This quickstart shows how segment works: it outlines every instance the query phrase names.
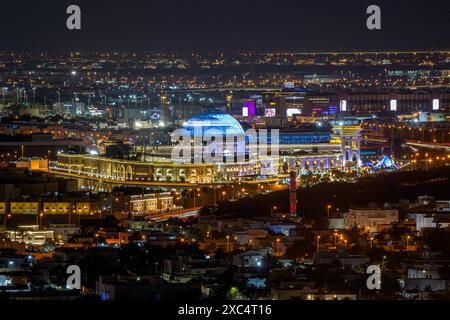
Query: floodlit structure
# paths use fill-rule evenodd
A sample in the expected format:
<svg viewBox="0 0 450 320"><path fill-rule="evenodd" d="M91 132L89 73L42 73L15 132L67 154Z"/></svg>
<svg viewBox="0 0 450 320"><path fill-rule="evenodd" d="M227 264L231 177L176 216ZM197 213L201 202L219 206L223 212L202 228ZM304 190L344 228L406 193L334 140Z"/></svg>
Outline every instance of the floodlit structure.
<svg viewBox="0 0 450 320"><path fill-rule="evenodd" d="M361 166L361 154L360 150L361 144L361 135L362 129L359 120L353 119L344 119L332 121L333 131L340 137L341 141L342 165L346 166L349 162L357 166Z"/></svg>
<svg viewBox="0 0 450 320"><path fill-rule="evenodd" d="M144 156L140 159L126 159L87 154L58 154L58 162L50 168L52 172L77 178L100 181L105 183L143 185L165 185L170 184L181 187L191 184L204 184L271 179L276 179L282 175L287 178L292 170L298 177L306 169L317 173L333 168L350 165L357 166L361 165L360 151L361 129L358 120L340 120L333 123L336 138L327 143L310 139L311 132L304 133L309 139L301 139L302 131L295 134L301 138L291 139L274 139L271 131L267 133L267 140L261 138L261 130L256 131L258 135L256 139L246 133L240 123L230 115L217 109L213 109L191 117L181 129L189 137L188 141L178 140L172 135L173 146L162 146L150 157ZM213 161L205 161L205 150L209 142L220 141L220 136L224 136L224 147L217 152L219 156ZM180 141L184 142L189 155L181 160L173 158L173 150L179 146ZM258 142L258 148L250 148L250 142ZM341 146L335 142L342 140ZM331 134L319 133L324 136ZM231 136L231 148L229 143Z"/></svg>

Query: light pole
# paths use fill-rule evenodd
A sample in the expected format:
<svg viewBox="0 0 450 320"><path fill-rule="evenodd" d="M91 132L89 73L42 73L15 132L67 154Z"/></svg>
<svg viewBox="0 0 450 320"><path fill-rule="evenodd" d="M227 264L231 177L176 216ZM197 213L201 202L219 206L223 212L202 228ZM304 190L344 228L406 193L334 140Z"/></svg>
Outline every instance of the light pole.
<svg viewBox="0 0 450 320"><path fill-rule="evenodd" d="M6 232L7 220L7 219L11 218L11 214L6 214L5 212L4 217L4 222L3 220L4 229Z"/></svg>
<svg viewBox="0 0 450 320"><path fill-rule="evenodd" d="M228 235L226 235L226 248L227 250L225 251L229 252L229 242L230 236Z"/></svg>
<svg viewBox="0 0 450 320"><path fill-rule="evenodd" d="M44 214L42 213L41 213L37 215L37 223L40 231L42 228L42 222Z"/></svg>
<svg viewBox="0 0 450 320"><path fill-rule="evenodd" d="M277 206L273 206L271 209L271 217L277 209Z"/></svg>
<svg viewBox="0 0 450 320"><path fill-rule="evenodd" d="M193 208L197 207L196 206L196 191L192 189L189 189L190 194L192 194L193 198ZM193 191L193 195L192 193Z"/></svg>
<svg viewBox="0 0 450 320"><path fill-rule="evenodd" d="M233 182L232 188L233 192L232 194L232 198L234 201L236 197L235 190L235 185Z"/></svg>
<svg viewBox="0 0 450 320"><path fill-rule="evenodd" d="M278 237L276 240L276 250L277 256L279 253L279 244L280 240Z"/></svg>
<svg viewBox="0 0 450 320"><path fill-rule="evenodd" d="M200 189L198 188L196 189L189 189L190 192L193 192L192 197L193 195L193 208L196 208L196 198L199 197L200 197Z"/></svg>
<svg viewBox="0 0 450 320"><path fill-rule="evenodd" d="M409 234L406 239L406 253L408 254L409 241L410 237Z"/></svg>
<svg viewBox="0 0 450 320"><path fill-rule="evenodd" d="M330 216L330 213L331 205L327 205L327 218L331 217Z"/></svg>
<svg viewBox="0 0 450 320"><path fill-rule="evenodd" d="M216 194L217 187L215 186L213 186L213 205L215 206L217 205Z"/></svg>
<svg viewBox="0 0 450 320"><path fill-rule="evenodd" d="M316 240L316 250L318 254L320 251L320 235L317 235Z"/></svg>

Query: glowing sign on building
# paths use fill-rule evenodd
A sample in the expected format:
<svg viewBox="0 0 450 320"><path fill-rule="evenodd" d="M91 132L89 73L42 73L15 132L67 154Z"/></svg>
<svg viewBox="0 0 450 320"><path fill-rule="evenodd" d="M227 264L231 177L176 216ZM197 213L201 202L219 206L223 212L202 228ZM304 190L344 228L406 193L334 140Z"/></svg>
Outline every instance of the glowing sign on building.
<svg viewBox="0 0 450 320"><path fill-rule="evenodd" d="M298 108L288 108L286 111L287 118L288 117L292 117L297 114L302 114L302 110Z"/></svg>
<svg viewBox="0 0 450 320"><path fill-rule="evenodd" d="M340 103L340 111L344 111L343 112L347 111L347 100L341 100Z"/></svg>
<svg viewBox="0 0 450 320"><path fill-rule="evenodd" d="M245 117L254 117L256 113L256 104L254 100L246 100L248 101L244 101L243 106L243 110L242 108L243 114L241 114Z"/></svg>
<svg viewBox="0 0 450 320"><path fill-rule="evenodd" d="M391 99L390 102L390 111L397 111L397 100L395 99Z"/></svg>
<svg viewBox="0 0 450 320"><path fill-rule="evenodd" d="M276 109L274 108L265 108L265 117L275 117L276 115Z"/></svg>
<svg viewBox="0 0 450 320"><path fill-rule="evenodd" d="M329 106L328 111L329 114L336 114L337 112L337 107L335 106Z"/></svg>
<svg viewBox="0 0 450 320"><path fill-rule="evenodd" d="M439 110L440 108L440 103L439 99L433 99L432 104L432 110Z"/></svg>
<svg viewBox="0 0 450 320"><path fill-rule="evenodd" d="M284 88L289 89L294 89L295 87L295 83L291 81L288 81L284 82Z"/></svg>

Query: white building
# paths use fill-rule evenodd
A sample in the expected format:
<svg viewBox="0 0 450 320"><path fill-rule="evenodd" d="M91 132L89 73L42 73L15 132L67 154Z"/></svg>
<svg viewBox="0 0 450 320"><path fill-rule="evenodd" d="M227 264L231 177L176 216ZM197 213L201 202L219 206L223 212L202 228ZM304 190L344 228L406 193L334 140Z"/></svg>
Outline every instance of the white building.
<svg viewBox="0 0 450 320"><path fill-rule="evenodd" d="M427 213L418 213L414 216L416 216L416 227L417 231L420 231L425 228L445 228L450 226L450 214Z"/></svg>
<svg viewBox="0 0 450 320"><path fill-rule="evenodd" d="M368 208L366 209L350 209L348 212L344 214L344 227L349 229L355 227L370 228L370 232L377 232L377 225L386 225L396 223L398 223L398 209L388 209Z"/></svg>
<svg viewBox="0 0 450 320"><path fill-rule="evenodd" d="M77 226L73 224L50 224L48 228L49 231L52 231L56 240L66 242L70 239L71 236L80 232L80 228Z"/></svg>
<svg viewBox="0 0 450 320"><path fill-rule="evenodd" d="M165 211L174 209L173 196L168 192L166 193L152 194L148 194L132 196L130 201L131 205L131 211L134 213L146 214L150 213L151 214L155 214L161 212L165 212Z"/></svg>
<svg viewBox="0 0 450 320"><path fill-rule="evenodd" d="M19 231L15 230L13 231L7 231L7 237L12 241L28 244L35 245L44 245L47 239L53 239L53 231L49 230L21 230Z"/></svg>
<svg viewBox="0 0 450 320"><path fill-rule="evenodd" d="M261 268L266 266L266 261L267 253L262 250L249 250L244 252L234 255L232 260L232 264L238 267L243 268Z"/></svg>

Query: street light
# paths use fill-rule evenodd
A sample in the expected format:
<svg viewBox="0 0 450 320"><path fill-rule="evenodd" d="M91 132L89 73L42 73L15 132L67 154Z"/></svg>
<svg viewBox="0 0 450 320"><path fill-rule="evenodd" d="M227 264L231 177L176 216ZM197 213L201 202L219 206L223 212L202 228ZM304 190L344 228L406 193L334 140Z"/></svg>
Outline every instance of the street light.
<svg viewBox="0 0 450 320"><path fill-rule="evenodd" d="M271 215L272 215L275 213L273 212L277 210L277 206L273 206L271 209Z"/></svg>
<svg viewBox="0 0 450 320"><path fill-rule="evenodd" d="M42 219L44 215L43 213L39 213L37 218L38 220L38 225L40 231L42 228Z"/></svg>
<svg viewBox="0 0 450 320"><path fill-rule="evenodd" d="M327 216L329 219L330 216L330 212L331 206L329 203L327 206Z"/></svg>
<svg viewBox="0 0 450 320"><path fill-rule="evenodd" d="M319 248L320 244L320 235L317 235L316 241L317 239L316 248L317 253L321 252L320 251L320 246Z"/></svg>

